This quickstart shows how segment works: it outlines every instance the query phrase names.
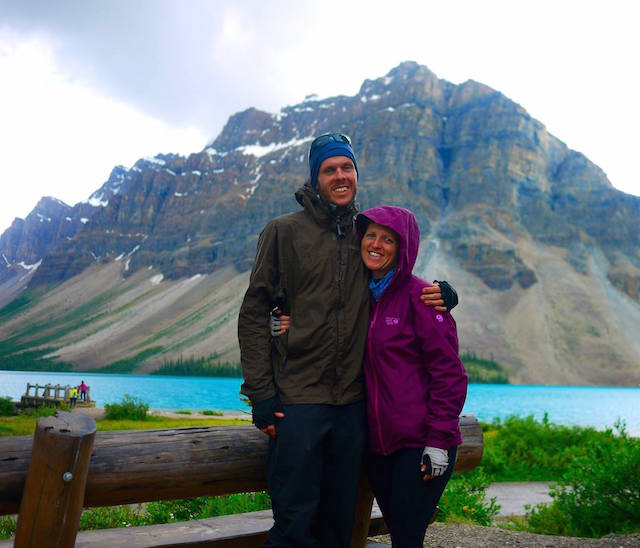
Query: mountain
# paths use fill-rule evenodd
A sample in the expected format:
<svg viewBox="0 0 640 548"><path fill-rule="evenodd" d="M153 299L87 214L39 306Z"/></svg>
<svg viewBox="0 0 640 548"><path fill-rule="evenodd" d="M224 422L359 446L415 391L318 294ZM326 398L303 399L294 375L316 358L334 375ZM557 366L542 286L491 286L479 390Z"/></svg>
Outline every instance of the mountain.
<svg viewBox="0 0 640 548"><path fill-rule="evenodd" d="M170 154L140 160L130 169L116 167L105 184L87 202L70 207L44 198L25 221L17 220L0 238L0 306L0 338L6 338L5 357L16 349L39 348L43 354L83 367L103 367L128 358L144 372L158 367L163 360L212 354L236 360L235 322L260 230L270 218L299 209L292 195L307 176L307 150L314 135L340 130L352 137L360 168L358 199L363 207L387 202L411 208L418 217L423 239L416 273L430 279L449 279L459 291L462 303L455 312L462 348L504 363L513 382L591 384L637 384L640 380L640 343L634 326L640 325L640 199L615 190L600 168L547 132L542 124L499 92L472 80L458 85L440 79L425 67L408 61L376 80L366 80L357 95L319 99L312 97L272 115L252 108L231 116L221 133L203 150L186 157Z"/></svg>

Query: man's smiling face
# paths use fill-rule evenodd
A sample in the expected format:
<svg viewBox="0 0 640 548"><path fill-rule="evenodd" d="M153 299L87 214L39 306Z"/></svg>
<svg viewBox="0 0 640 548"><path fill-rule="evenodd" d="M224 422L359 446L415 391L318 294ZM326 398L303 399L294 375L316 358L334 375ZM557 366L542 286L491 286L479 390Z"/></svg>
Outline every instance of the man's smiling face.
<svg viewBox="0 0 640 548"><path fill-rule="evenodd" d="M357 173L353 161L349 158L345 156L336 156L325 159L322 163L318 172L317 183L317 187L320 194L326 201L341 207L349 205L355 198L357 187Z"/></svg>

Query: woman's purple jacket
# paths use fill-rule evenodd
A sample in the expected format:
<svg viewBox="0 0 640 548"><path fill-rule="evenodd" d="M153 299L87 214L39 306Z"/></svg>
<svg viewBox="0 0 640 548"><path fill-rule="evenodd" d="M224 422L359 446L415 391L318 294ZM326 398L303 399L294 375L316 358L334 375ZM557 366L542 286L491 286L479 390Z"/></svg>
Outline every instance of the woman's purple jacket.
<svg viewBox="0 0 640 548"><path fill-rule="evenodd" d="M449 313L440 313L422 303L420 297L422 288L431 284L411 274L419 249L420 234L416 219L409 210L392 206L380 206L365 211L358 218L358 228L362 236L367 219L392 229L400 237L396 273L376 304L372 298L372 304L364 365L364 374L366 387L370 452L387 456L399 449L430 446L448 449L462 443L459 425L459 417L465 401L467 388L467 375L458 356L458 342L455 321Z"/></svg>

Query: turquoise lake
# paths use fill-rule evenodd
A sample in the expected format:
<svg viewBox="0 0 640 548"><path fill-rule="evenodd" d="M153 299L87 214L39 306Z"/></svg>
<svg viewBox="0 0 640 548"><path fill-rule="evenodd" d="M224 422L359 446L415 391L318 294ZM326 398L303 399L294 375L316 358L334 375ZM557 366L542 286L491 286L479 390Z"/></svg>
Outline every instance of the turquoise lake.
<svg viewBox="0 0 640 548"><path fill-rule="evenodd" d="M569 425L593 426L597 428L611 427L619 418L626 422L628 433L640 437L640 388L509 385L470 384L464 412L472 414L484 421L489 421L496 417L504 418L510 415L533 416L540 420L547 412L550 422ZM146 375L127 375L0 371L0 396L9 396L18 401L24 392L27 382L34 384L79 384L82 379L91 387L91 395L98 407L103 407L105 403L119 402L125 393L140 398L149 404L152 409L184 409L199 410L210 409L228 411L248 411L248 407L239 399L239 389L242 381L238 378L185 377Z"/></svg>

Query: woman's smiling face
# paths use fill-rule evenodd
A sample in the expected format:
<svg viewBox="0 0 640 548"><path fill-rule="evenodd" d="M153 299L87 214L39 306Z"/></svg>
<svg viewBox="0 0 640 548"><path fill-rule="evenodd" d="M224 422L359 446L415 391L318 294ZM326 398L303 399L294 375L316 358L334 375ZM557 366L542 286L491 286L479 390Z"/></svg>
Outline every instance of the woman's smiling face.
<svg viewBox="0 0 640 548"><path fill-rule="evenodd" d="M399 244L399 239L393 230L378 224L372 222L367 227L361 241L361 253L362 259L365 265L372 273L373 279L379 279L385 276L396 264Z"/></svg>

